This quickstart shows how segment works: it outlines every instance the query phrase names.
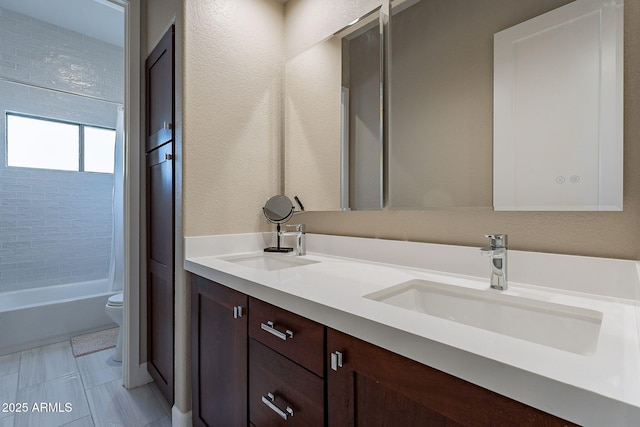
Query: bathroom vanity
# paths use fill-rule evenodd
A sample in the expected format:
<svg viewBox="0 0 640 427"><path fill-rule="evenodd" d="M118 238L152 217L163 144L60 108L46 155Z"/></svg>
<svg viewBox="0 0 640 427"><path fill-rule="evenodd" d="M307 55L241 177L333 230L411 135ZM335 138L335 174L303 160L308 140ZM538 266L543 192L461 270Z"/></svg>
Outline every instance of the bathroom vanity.
<svg viewBox="0 0 640 427"><path fill-rule="evenodd" d="M574 424L353 337L193 274L192 279L192 342L193 418L196 425L245 425L247 418L252 425L366 426L377 425L496 425L565 426ZM244 316L237 316L240 309Z"/></svg>
<svg viewBox="0 0 640 427"><path fill-rule="evenodd" d="M239 425L376 425L382 420L394 425L423 425L427 422L455 425L636 425L640 419L640 353L636 299L638 284L637 262L510 251L510 286L507 291L488 290L488 263L476 248L330 236L308 235L307 256L265 255L260 251L271 244L273 233L187 238L185 269L191 272L192 312L192 377L194 426L234 421ZM495 319L518 326L512 331L455 317L456 304L480 300L504 314ZM544 326L544 318L535 318L543 335L553 336L569 324L576 343L567 345L567 336L548 340L518 318L541 315L551 316L551 326ZM445 308L453 315L439 314L417 300L427 290ZM397 300L407 287L412 287L411 305Z"/></svg>

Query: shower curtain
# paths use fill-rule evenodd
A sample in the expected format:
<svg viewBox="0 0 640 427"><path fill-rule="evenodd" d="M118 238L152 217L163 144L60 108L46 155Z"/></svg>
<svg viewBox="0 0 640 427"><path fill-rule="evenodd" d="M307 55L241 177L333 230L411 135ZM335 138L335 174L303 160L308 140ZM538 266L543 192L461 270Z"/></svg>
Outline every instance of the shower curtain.
<svg viewBox="0 0 640 427"><path fill-rule="evenodd" d="M109 274L110 291L119 292L123 290L124 272L123 268L124 264L123 256L124 252L124 106L117 106L116 135L114 159L114 183L113 192L112 215L113 220L112 227L111 262Z"/></svg>

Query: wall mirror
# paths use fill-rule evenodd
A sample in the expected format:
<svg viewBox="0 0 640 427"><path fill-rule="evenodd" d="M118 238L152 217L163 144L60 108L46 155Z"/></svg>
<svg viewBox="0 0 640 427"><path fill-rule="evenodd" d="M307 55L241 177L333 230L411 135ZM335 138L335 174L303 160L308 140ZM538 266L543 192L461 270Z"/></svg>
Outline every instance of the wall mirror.
<svg viewBox="0 0 640 427"><path fill-rule="evenodd" d="M298 196L308 211L340 210L341 170L341 147L340 142L341 122L341 44L338 38L332 37L309 48L285 62L284 77L285 82L284 95L284 126L285 148L284 168L285 172L285 193L291 196Z"/></svg>
<svg viewBox="0 0 640 427"><path fill-rule="evenodd" d="M357 157L367 159L359 150L382 133L368 117L376 115L370 111L354 114L359 97L357 87L372 86L381 65L374 66L375 59L357 58L358 72L347 53L371 27L349 39L334 37L315 45L288 61L285 67L286 194L300 195L308 210L337 210L345 206L345 186L349 196L348 207L358 209L379 209L381 205L352 202L363 183L385 183L387 209L599 210L622 208L622 0L478 0L470 1L398 0L392 3L385 92L387 101L385 124L388 137L384 161L377 157L383 148L368 157L374 161L357 163ZM575 2L608 6L609 13L595 12L583 19L576 17L563 21L562 32L572 33L562 43L588 36L589 42L581 47L555 44L557 35L547 31L551 39L514 36L518 42L505 50L512 52L511 65L502 67L497 63L494 77L494 37ZM529 64L548 65L547 56L570 48L573 58L593 60L602 41L594 40L596 30L581 28L598 20L604 23L617 19L614 30L602 27L598 34L615 34L615 62L601 62L614 68L597 70L586 77L580 71L585 67L559 62L544 71L526 68ZM553 99L554 85L575 81L590 83L591 94L577 96L585 110L600 111L600 106L587 105L587 99L613 97L617 110L595 120L577 117L568 106ZM550 193L549 185L577 194L590 183L589 201L561 194L556 203L529 201L517 206L521 195ZM500 101L503 68L512 72L509 87L529 88L529 99L522 100L520 91L503 96L507 103ZM542 104L530 105L542 91L531 89L533 84L550 83L542 100L555 106L552 113ZM593 133L601 134L604 128L615 129L615 144L603 144L600 137L593 139ZM374 104L371 92L363 92L361 105L380 107L380 91ZM553 182L538 186L543 180L536 168L547 165ZM603 202L603 195L618 195L619 201ZM511 106L510 117L501 114L500 105ZM518 137L500 145L500 134ZM582 171L573 171L580 158L586 158ZM511 199L503 203L501 183ZM354 127L359 130L361 145L354 141ZM560 141L549 134L557 123L565 124L554 130ZM341 151L340 140L348 138L351 142ZM618 173L607 182L606 169ZM341 126L341 116L349 117L348 126ZM581 90L579 84L563 94L571 98L571 90ZM357 180L345 180L346 169ZM532 83L524 78L539 76ZM523 57L525 47L533 49ZM607 81L613 90L603 89ZM581 129L579 123L591 125ZM381 175L383 161L387 166ZM534 128L543 132L532 134Z"/></svg>
<svg viewBox="0 0 640 427"><path fill-rule="evenodd" d="M423 0L401 3L392 7L388 88L389 109L388 176L388 208L397 210L429 209L492 208L492 34L505 23L504 2L481 0L471 2L456 0L443 2Z"/></svg>
<svg viewBox="0 0 640 427"><path fill-rule="evenodd" d="M309 211L351 209L368 210L383 209L382 135L380 102L381 90L381 49L378 7L360 17L325 40L315 44L285 62L285 110L285 190L287 194L299 196Z"/></svg>
<svg viewBox="0 0 640 427"><path fill-rule="evenodd" d="M494 40L494 206L496 210L593 210L610 211L623 210L623 7L622 0L605 1L579 0L496 33Z"/></svg>

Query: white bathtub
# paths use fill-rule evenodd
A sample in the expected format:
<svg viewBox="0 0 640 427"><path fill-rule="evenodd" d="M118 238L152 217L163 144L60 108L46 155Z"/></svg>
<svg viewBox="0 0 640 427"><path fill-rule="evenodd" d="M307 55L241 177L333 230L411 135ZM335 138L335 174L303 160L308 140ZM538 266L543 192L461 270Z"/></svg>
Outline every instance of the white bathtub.
<svg viewBox="0 0 640 427"><path fill-rule="evenodd" d="M0 293L0 355L7 354L57 342L79 335L116 326L105 313L105 306L109 297L116 292L109 292L108 280L93 281Z"/></svg>

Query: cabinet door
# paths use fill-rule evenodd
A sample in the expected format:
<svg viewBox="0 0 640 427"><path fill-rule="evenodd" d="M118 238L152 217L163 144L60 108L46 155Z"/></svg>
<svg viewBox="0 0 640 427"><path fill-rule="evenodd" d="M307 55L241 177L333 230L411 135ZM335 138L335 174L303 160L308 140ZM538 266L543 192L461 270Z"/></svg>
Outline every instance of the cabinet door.
<svg viewBox="0 0 640 427"><path fill-rule="evenodd" d="M242 426L248 424L247 389L248 378L247 333L248 323L246 313L248 299L246 295L198 276L192 275L191 284L192 288L191 309L192 333L192 394L193 426Z"/></svg>
<svg viewBox="0 0 640 427"><path fill-rule="evenodd" d="M149 56L145 66L146 96L145 114L147 119L146 128L146 174L147 290L147 347L149 372L168 402L172 404L174 399L174 179L173 152L174 146L172 125L174 113L174 29L172 25Z"/></svg>
<svg viewBox="0 0 640 427"><path fill-rule="evenodd" d="M465 381L334 330L328 329L327 334L327 349L329 353L327 373L328 401L328 424L335 427L385 425L394 426L542 426L564 426L573 424ZM338 359L336 351L342 355L342 366L337 366Z"/></svg>
<svg viewBox="0 0 640 427"><path fill-rule="evenodd" d="M148 152L168 142L173 140L174 104L174 83L175 65L173 43L174 45L174 26L171 26L146 60L145 68L146 88L146 110L145 151Z"/></svg>
<svg viewBox="0 0 640 427"><path fill-rule="evenodd" d="M147 329L148 371L169 403L173 403L174 355L174 216L173 163L167 155L171 152L171 142L147 154L147 261L147 312L148 324Z"/></svg>

